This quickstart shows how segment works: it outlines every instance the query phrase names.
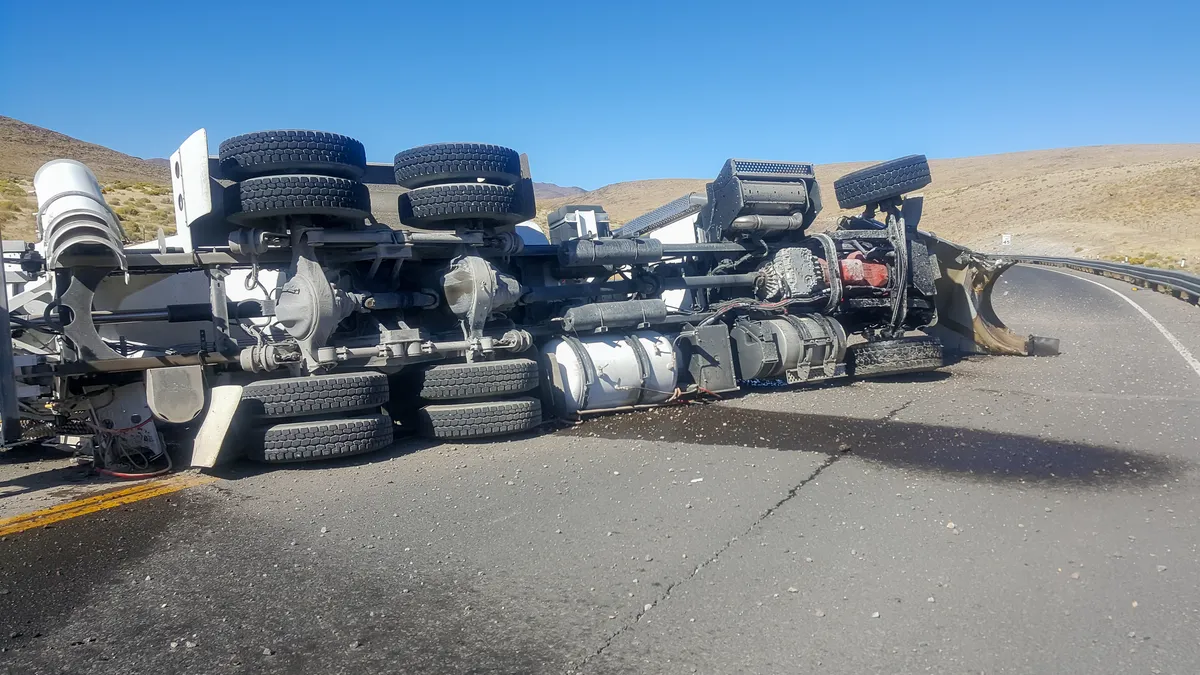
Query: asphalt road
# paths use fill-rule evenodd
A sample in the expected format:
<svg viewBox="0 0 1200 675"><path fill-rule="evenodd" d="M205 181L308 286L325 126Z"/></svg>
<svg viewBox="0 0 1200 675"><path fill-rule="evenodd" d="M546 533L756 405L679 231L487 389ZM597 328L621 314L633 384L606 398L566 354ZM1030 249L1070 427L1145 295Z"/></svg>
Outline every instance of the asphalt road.
<svg viewBox="0 0 1200 675"><path fill-rule="evenodd" d="M937 375L796 390L758 391L723 403L604 418L568 430L494 443L443 445L404 444L357 461L272 471L238 465L215 483L6 537L0 548L0 673L565 673L919 673L1200 673L1200 415L1200 377L1163 335L1125 301L1095 284L1044 269L1018 268L1007 273L997 292L997 310L1018 330L1062 338L1064 354L1050 359L971 358ZM1194 354L1200 354L1200 310L1171 298L1105 281L1140 304Z"/></svg>

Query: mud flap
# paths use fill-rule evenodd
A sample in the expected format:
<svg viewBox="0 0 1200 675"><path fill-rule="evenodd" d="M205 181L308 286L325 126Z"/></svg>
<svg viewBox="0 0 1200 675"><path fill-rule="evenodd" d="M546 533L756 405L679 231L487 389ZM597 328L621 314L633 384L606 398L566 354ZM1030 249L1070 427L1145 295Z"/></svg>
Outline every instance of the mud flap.
<svg viewBox="0 0 1200 675"><path fill-rule="evenodd" d="M922 233L937 262L939 275L935 282L937 319L928 332L942 339L945 346L967 353L1031 356L1046 356L1059 354L1059 339L1018 334L1009 329L997 316L992 305L992 295L994 284L1002 273L1014 265L1015 261L979 254L931 235Z"/></svg>
<svg viewBox="0 0 1200 675"><path fill-rule="evenodd" d="M195 438L192 456L191 467L213 468L221 458L222 447L242 398L242 385L221 385L210 388L210 403L203 422Z"/></svg>

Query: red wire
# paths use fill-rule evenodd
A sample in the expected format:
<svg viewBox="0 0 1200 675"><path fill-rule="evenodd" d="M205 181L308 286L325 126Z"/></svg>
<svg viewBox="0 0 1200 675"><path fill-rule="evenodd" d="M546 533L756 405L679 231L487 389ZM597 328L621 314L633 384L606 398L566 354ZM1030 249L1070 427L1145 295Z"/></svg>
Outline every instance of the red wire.
<svg viewBox="0 0 1200 675"><path fill-rule="evenodd" d="M169 473L169 467L164 469L148 473L132 473L118 472L107 469L97 469L98 473L109 476L122 479L140 479L160 476Z"/></svg>

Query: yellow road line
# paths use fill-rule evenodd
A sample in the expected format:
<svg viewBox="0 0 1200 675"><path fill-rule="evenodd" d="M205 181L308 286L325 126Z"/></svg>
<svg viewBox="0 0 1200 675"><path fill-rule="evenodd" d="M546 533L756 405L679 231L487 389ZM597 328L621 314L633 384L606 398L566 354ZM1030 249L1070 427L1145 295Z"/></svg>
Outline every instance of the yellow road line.
<svg viewBox="0 0 1200 675"><path fill-rule="evenodd" d="M213 482L217 479L201 474L180 474L157 479L152 479L140 484L61 504L44 509L0 520L0 536L12 534L139 501L179 491L188 488Z"/></svg>

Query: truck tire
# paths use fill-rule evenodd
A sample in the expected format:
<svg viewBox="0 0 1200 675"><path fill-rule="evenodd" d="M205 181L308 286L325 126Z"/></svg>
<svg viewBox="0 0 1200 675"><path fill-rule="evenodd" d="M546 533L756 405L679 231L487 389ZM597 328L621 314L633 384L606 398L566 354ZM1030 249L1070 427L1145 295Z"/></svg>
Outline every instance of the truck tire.
<svg viewBox="0 0 1200 675"><path fill-rule="evenodd" d="M386 404L389 398L388 376L377 372L347 372L299 377L292 377L259 381L246 386L243 390L242 403L253 414L262 419L277 419L347 412L381 407Z"/></svg>
<svg viewBox="0 0 1200 675"><path fill-rule="evenodd" d="M387 415L379 414L363 417L284 423L259 428L253 436L251 446L248 450L248 458L258 461L272 463L298 462L356 455L384 448L393 442L393 423Z"/></svg>
<svg viewBox="0 0 1200 675"><path fill-rule="evenodd" d="M433 405L426 406L419 411L419 422L422 435L431 438L443 440L460 440L480 438L522 432L535 428L542 422L540 400L532 398L517 398L509 400Z"/></svg>
<svg viewBox="0 0 1200 675"><path fill-rule="evenodd" d="M367 218L370 213L370 198L367 187L362 183L340 178L312 175L289 175L253 178L242 181L235 186L236 197L230 206L229 218L240 223L262 218L291 215L317 215L359 220Z"/></svg>
<svg viewBox="0 0 1200 675"><path fill-rule="evenodd" d="M926 186L932 181L928 161L924 155L912 155L874 165L848 174L836 180L834 186L839 206L844 209L849 209L877 203L885 199L900 196Z"/></svg>
<svg viewBox="0 0 1200 675"><path fill-rule="evenodd" d="M288 174L316 174L358 180L364 175L366 164L364 145L353 138L325 132L304 130L272 130L241 135L223 141L219 147L219 165L224 177L230 180L240 180L267 175Z"/></svg>
<svg viewBox="0 0 1200 675"><path fill-rule="evenodd" d="M943 345L937 338L923 336L880 341L854 345L848 348L848 369L854 377L873 377L932 371L945 366L945 357Z"/></svg>
<svg viewBox="0 0 1200 675"><path fill-rule="evenodd" d="M447 400L516 394L529 391L539 386L539 368L537 362L529 359L508 359L488 362L441 364L427 367L417 373L417 395L428 400Z"/></svg>
<svg viewBox="0 0 1200 675"><path fill-rule="evenodd" d="M399 211L402 222L423 225L434 224L451 220L484 220L513 223L524 219L517 203L516 191L513 187L483 183L454 183L413 189L399 196Z"/></svg>
<svg viewBox="0 0 1200 675"><path fill-rule="evenodd" d="M500 146L476 143L439 143L412 148L398 153L394 159L394 171L397 185L408 188L415 188L442 183L473 181L480 179L507 185L515 183L520 178L520 157L514 150Z"/></svg>

